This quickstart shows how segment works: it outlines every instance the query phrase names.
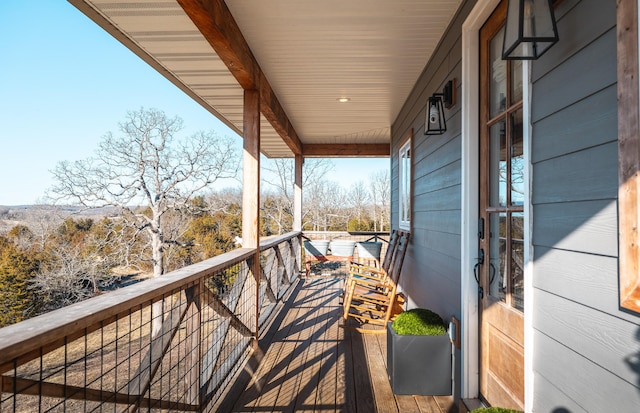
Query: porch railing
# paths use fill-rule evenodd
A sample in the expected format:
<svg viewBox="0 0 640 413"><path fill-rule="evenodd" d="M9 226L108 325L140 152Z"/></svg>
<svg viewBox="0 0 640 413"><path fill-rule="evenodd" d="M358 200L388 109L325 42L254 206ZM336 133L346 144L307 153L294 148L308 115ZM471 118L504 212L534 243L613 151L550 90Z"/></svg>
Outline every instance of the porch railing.
<svg viewBox="0 0 640 413"><path fill-rule="evenodd" d="M2 383L0 412L106 411L210 411L250 354L261 326L269 321L277 304L296 283L300 268L300 232L293 232L263 241L260 246L261 277L257 279L251 272L254 249L242 248L149 280L10 326L0 330L0 371Z"/></svg>

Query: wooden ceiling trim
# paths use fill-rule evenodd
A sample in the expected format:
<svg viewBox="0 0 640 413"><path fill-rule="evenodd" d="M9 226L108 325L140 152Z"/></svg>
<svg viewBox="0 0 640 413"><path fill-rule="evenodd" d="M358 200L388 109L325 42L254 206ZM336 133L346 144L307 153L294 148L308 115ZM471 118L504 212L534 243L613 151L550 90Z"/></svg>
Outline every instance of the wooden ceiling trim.
<svg viewBox="0 0 640 413"><path fill-rule="evenodd" d="M204 2L199 0L176 0L212 47L240 84L246 90L257 89L254 65L257 65L250 49L234 19L223 0L216 0Z"/></svg>
<svg viewBox="0 0 640 413"><path fill-rule="evenodd" d="M306 157L390 157L390 144L305 144L303 147L303 156Z"/></svg>
<svg viewBox="0 0 640 413"><path fill-rule="evenodd" d="M244 90L260 90L260 109L263 114L294 154L302 154L302 145L284 110L259 66L230 11L223 0L213 0L209 1L197 0L176 0L193 22L234 76Z"/></svg>
<svg viewBox="0 0 640 413"><path fill-rule="evenodd" d="M302 155L302 144L287 116L270 86L264 74L261 73L260 86L260 97L261 111L263 115L268 121L295 155Z"/></svg>

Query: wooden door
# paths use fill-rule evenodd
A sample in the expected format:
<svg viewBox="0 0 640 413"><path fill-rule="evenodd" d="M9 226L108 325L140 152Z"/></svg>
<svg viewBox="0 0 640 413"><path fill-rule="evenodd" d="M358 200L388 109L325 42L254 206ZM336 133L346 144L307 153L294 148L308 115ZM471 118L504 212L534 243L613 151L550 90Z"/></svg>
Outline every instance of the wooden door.
<svg viewBox="0 0 640 413"><path fill-rule="evenodd" d="M480 205L479 256L483 257L476 269L480 290L481 301L480 316L480 386L481 396L492 405L522 410L524 406L524 220L525 181L524 170L525 157L523 141L522 63L517 61L503 61L501 57L507 1L503 0L483 27L480 34L480 83L481 87L480 122Z"/></svg>

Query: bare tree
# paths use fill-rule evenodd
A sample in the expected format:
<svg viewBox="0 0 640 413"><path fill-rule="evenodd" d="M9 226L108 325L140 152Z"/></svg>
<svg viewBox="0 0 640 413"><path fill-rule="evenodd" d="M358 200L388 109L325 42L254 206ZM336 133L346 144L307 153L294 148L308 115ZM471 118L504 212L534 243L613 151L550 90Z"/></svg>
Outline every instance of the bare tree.
<svg viewBox="0 0 640 413"><path fill-rule="evenodd" d="M337 183L322 179L309 182L303 194L304 202L303 227L310 228L315 231L322 230L329 230L333 227L339 226L343 228L346 216L344 214L346 202L345 190Z"/></svg>
<svg viewBox="0 0 640 413"><path fill-rule="evenodd" d="M283 158L279 158L268 161L264 163L264 169L268 174L264 181L273 191L268 198L270 202L269 209L265 210L265 214L273 221L280 232L290 230L293 220L294 198L293 192L295 176L295 164L293 159ZM335 166L331 160L323 158L311 158L305 160L303 167L303 178L302 183L303 195L306 199L310 197L310 191L317 190L317 186L319 182L325 182L324 176ZM311 212L308 204L304 206L303 215L307 215Z"/></svg>
<svg viewBox="0 0 640 413"><path fill-rule="evenodd" d="M44 311L60 308L93 296L101 289L109 286L119 279L117 275L110 271L115 255L106 253L105 248L108 244L109 240L97 234L93 234L81 244L56 243L47 249L48 260L43 260L32 282L32 286L39 296Z"/></svg>
<svg viewBox="0 0 640 413"><path fill-rule="evenodd" d="M356 226L360 226L366 214L366 210L371 201L369 192L362 181L352 184L347 194L347 201L353 215L355 215L356 221Z"/></svg>
<svg viewBox="0 0 640 413"><path fill-rule="evenodd" d="M242 205L242 192L240 188L235 188L226 188L209 193L205 200L209 211L212 212L219 212L230 213L235 212L236 206Z"/></svg>
<svg viewBox="0 0 640 413"><path fill-rule="evenodd" d="M115 136L110 132L104 136L94 157L72 163L65 161L58 164L53 172L56 184L50 192L55 201L69 201L88 207L114 206L121 210L124 226L133 226L136 235L143 235L146 239L155 278L165 273L165 248L180 241L169 236L165 218L172 211L181 211L191 207L190 200L220 178L235 177L238 167L238 159L229 138L221 138L212 133L199 132L187 138L177 140L176 135L182 128L183 121L178 117L169 118L161 110L141 110L128 112L126 120L119 125L121 136Z"/></svg>
<svg viewBox="0 0 640 413"><path fill-rule="evenodd" d="M383 169L370 176L370 189L371 199L373 203L373 216L374 222L376 222L374 230L377 231L384 231L385 227L389 228L390 210L390 180L389 173Z"/></svg>

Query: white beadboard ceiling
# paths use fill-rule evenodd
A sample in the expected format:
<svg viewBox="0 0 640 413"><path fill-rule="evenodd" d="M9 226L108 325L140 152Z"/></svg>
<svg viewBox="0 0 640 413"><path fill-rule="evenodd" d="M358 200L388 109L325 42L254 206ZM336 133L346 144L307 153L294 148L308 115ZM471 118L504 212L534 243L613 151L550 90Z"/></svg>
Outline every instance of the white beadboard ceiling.
<svg viewBox="0 0 640 413"><path fill-rule="evenodd" d="M227 5L255 57L303 144L382 144L390 142L390 127L458 8L462 0L226 0ZM68 0L238 133L242 134L243 91L209 44L175 0ZM292 152L263 117L261 125L261 150L267 157L291 157ZM349 98L347 103L337 102L340 97Z"/></svg>

